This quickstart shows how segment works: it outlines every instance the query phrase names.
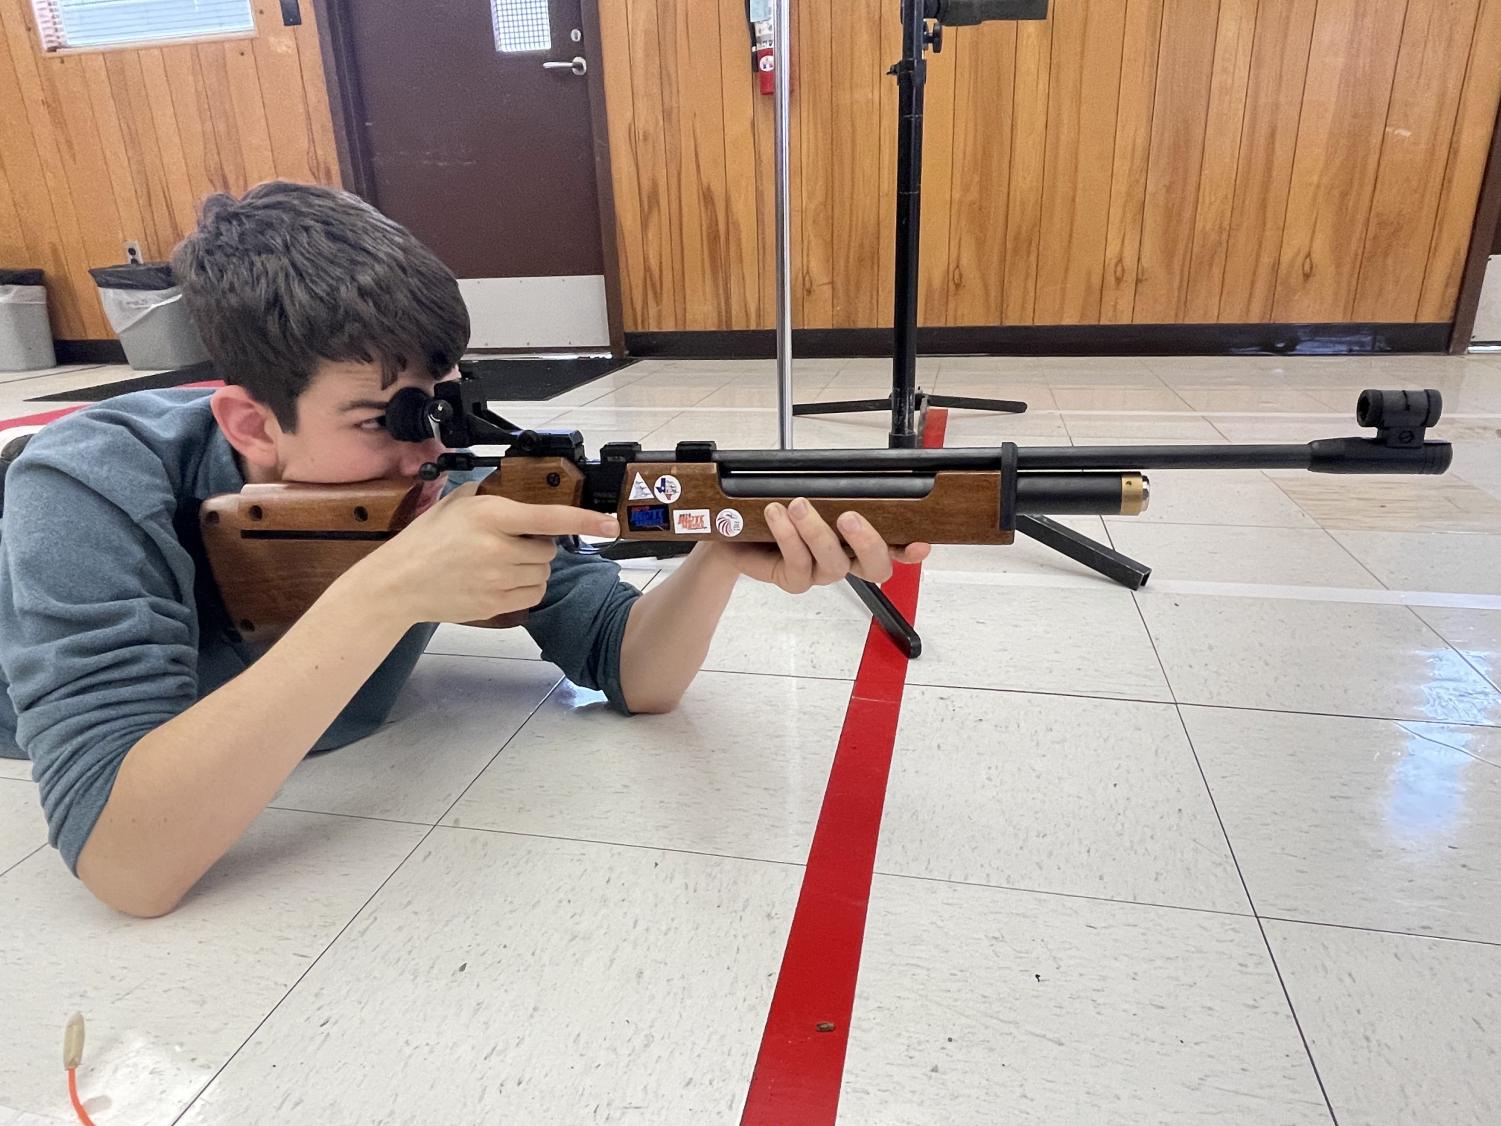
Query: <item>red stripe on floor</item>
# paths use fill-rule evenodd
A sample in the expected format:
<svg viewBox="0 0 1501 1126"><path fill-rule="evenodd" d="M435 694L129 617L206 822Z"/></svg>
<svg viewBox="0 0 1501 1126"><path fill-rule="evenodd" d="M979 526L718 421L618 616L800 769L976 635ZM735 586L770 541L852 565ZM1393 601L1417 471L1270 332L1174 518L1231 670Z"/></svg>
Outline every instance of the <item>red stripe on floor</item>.
<svg viewBox="0 0 1501 1126"><path fill-rule="evenodd" d="M882 628L872 622L828 782L743 1115L742 1126L831 1126L836 1118L878 838L908 661ZM899 565L882 589L910 622L916 615L921 565ZM930 448L943 445L947 411L929 410L922 443Z"/></svg>
<svg viewBox="0 0 1501 1126"><path fill-rule="evenodd" d="M42 425L80 410L92 404L78 404L36 414L14 418L0 419L0 429L8 429L26 426ZM200 381L175 386L186 388L216 388L224 385L221 381Z"/></svg>

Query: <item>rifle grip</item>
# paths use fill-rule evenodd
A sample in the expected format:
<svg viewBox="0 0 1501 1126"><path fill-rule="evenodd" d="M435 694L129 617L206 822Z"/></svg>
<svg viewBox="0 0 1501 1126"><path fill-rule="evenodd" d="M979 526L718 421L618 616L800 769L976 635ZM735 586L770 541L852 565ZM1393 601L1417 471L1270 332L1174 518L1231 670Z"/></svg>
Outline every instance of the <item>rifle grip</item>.
<svg viewBox="0 0 1501 1126"><path fill-rule="evenodd" d="M573 463L561 458L514 457L503 459L500 466L481 480L477 492L481 495L497 495L521 503L577 506L582 498L584 477L579 468ZM469 625L491 628L511 628L524 625L528 618L528 611L523 610L497 616L482 622L465 623Z"/></svg>

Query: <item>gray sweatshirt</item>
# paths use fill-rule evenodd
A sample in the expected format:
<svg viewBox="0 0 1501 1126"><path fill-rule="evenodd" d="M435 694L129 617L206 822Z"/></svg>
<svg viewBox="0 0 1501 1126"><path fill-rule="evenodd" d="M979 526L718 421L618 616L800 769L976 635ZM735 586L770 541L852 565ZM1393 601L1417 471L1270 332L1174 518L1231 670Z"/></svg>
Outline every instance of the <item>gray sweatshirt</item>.
<svg viewBox="0 0 1501 1126"><path fill-rule="evenodd" d="M209 410L209 389L145 391L118 397L54 422L36 435L6 475L0 546L0 757L30 758L53 844L72 870L108 798L121 762L137 741L243 671L263 650L232 638L196 534L198 505L210 496L239 490L245 484L229 445ZM613 708L628 715L620 684L620 648L630 607L639 594L610 561L558 551L544 601L531 611L526 628L547 658L575 682L604 692ZM437 627L426 623L410 630L312 748L326 751L360 739L379 727Z"/></svg>

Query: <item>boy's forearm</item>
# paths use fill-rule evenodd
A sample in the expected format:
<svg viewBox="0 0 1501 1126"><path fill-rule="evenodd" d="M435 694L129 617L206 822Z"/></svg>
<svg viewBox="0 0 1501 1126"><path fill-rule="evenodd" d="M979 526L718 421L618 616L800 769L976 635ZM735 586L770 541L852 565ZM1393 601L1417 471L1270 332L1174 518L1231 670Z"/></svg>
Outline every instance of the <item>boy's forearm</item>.
<svg viewBox="0 0 1501 1126"><path fill-rule="evenodd" d="M677 569L647 591L631 608L621 650L621 686L628 707L634 712L664 712L673 709L701 667L715 631L741 572L728 555L711 544L700 544Z"/></svg>
<svg viewBox="0 0 1501 1126"><path fill-rule="evenodd" d="M404 634L406 624L373 613L378 601L362 596L355 582L337 581L272 648L242 674L140 740L123 759L110 796L78 860L78 875L98 898L116 908L137 915L159 915L171 910L196 881L226 852L270 801L288 776Z"/></svg>

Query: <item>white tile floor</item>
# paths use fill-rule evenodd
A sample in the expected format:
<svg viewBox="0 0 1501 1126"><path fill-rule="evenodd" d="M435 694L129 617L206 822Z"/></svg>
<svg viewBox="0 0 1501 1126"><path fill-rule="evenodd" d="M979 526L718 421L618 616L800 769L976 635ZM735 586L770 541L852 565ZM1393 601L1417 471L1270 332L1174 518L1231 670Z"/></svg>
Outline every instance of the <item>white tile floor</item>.
<svg viewBox="0 0 1501 1126"><path fill-rule="evenodd" d="M1134 596L1038 546L940 549L924 574L918 617L927 652L911 666L885 807L840 1109L842 1124L1185 1123L1495 1124L1501 1099L1501 357L924 359L929 390L1030 399L1027 416L952 415L948 444L1293 441L1352 433L1355 394L1365 386L1440 387L1457 456L1449 477L1379 481L1278 473L1157 473L1146 517L1071 522L1154 565L1153 583ZM379 736L301 766L251 831L173 916L143 923L110 914L67 875L50 847L24 763L0 765L0 1124L71 1121L57 1052L66 1015L82 1009L90 1026L81 1086L98 1123L550 1122L733 1123L739 1120L868 618L843 586L796 598L749 586L736 593L701 677L678 713L622 721L548 667L525 636L444 628ZM643 362L545 403L497 404L524 424L565 421L602 441L714 439L726 446L775 444L772 364ZM26 399L138 373L100 366L0 376L0 424L56 406ZM800 363L800 398L879 395L888 369L877 360ZM800 445L883 446L884 417L800 420ZM626 573L644 587L661 572L643 562Z"/></svg>

